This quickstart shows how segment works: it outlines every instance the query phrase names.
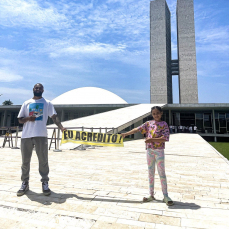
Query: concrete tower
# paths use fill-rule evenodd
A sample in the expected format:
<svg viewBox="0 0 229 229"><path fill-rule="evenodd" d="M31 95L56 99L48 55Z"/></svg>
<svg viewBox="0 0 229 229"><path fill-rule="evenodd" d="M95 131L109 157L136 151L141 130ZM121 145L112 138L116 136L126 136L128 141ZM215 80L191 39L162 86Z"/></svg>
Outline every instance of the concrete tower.
<svg viewBox="0 0 229 229"><path fill-rule="evenodd" d="M179 71L179 79L180 99L180 103L198 103L198 93L197 78L196 55L195 35L194 16L194 9L193 0L177 0L177 31L178 49Z"/></svg>
<svg viewBox="0 0 229 229"><path fill-rule="evenodd" d="M180 103L198 103L197 73L196 66L195 34L194 23L194 11L193 0L177 0L177 23L178 45L178 60L172 60L171 55L171 33L170 12L166 2L166 0L155 0L150 2L150 79L151 83L150 88L151 103L173 103L172 90L172 75L179 75Z"/></svg>
<svg viewBox="0 0 229 229"><path fill-rule="evenodd" d="M166 0L156 0L150 2L150 76L151 84L150 89L151 99L151 103L172 103L172 88L171 65L171 33L170 16L170 12L166 2Z"/></svg>

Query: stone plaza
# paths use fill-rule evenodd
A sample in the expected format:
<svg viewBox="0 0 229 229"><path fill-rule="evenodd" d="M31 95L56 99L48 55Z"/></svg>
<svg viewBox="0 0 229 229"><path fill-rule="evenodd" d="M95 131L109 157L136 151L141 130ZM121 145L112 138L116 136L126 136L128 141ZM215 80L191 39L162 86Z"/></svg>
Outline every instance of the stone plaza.
<svg viewBox="0 0 229 229"><path fill-rule="evenodd" d="M42 194L37 156L34 150L31 164L30 189L23 197L17 197L16 193L20 186L21 162L20 150L5 148L0 149L1 172L0 177L0 229L37 228L86 228L128 229L167 228L175 229L182 228L198 228L217 229L229 228L229 220L228 216L229 208L229 162L197 134L173 134L166 146L166 170L169 194L176 204L170 207L162 202L162 195L159 177L156 171L155 195L156 201L143 203L142 198L148 195L148 177L144 139L125 142L124 148L108 147L97 147L83 151L73 150L64 150L60 152L49 151L50 175L50 187L52 191L51 195L47 197Z"/></svg>
<svg viewBox="0 0 229 229"><path fill-rule="evenodd" d="M75 127L98 132L102 127L106 134L108 129L114 133L119 133L127 131L140 125L151 117L151 106L160 105L164 110L163 118L169 125L180 126L197 126L198 130L197 134L189 134L181 133L171 134L170 141L166 143L165 156L166 171L169 195L174 201L174 205L169 207L162 201L163 197L159 177L156 170L155 181L155 201L146 203L142 202L143 197L148 196L148 171L146 159L145 144L141 134L137 133L126 142L122 148L116 147L90 147L85 150L77 150L75 145L61 145L61 152L54 152L54 147L49 150L50 181L49 186L52 191L50 196L43 196L42 191L36 153L34 150L31 162L30 181L30 189L22 197L17 197L17 192L21 185L21 154L19 149L12 149L7 146L0 149L0 161L1 165L0 184L0 229L42 228L53 229L152 229L192 229L196 228L215 229L224 229L229 228L229 162L205 140L201 136L215 139L229 139L229 104L198 104L193 0L178 0L177 14L178 28L178 60L171 60L171 36L170 13L165 0L156 0L150 2L151 16L150 20L151 26L151 70L150 74L151 104L130 104L110 92L97 88L79 88L65 93L57 97L54 104L63 125L66 129ZM11 127L19 127L17 116L21 105L11 105L9 106L0 106L0 126L5 127L1 130L0 146L3 146L3 139L7 129ZM180 104L172 104L172 75L179 75L180 85ZM91 95L86 98L82 99L82 94ZM49 138L52 133L53 129L49 129ZM88 91L94 93L81 93ZM101 95L101 98L93 95ZM53 123L49 119L48 124Z"/></svg>

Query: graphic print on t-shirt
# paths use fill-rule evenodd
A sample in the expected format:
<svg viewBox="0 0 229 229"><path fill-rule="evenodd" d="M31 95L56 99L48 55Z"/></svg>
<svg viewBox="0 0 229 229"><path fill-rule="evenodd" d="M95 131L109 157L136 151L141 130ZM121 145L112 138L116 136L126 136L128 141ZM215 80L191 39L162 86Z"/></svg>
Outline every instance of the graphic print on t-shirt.
<svg viewBox="0 0 229 229"><path fill-rule="evenodd" d="M37 118L34 120L38 121L42 121L43 119L43 108L44 104L42 103L33 103L29 105L29 116L34 116Z"/></svg>

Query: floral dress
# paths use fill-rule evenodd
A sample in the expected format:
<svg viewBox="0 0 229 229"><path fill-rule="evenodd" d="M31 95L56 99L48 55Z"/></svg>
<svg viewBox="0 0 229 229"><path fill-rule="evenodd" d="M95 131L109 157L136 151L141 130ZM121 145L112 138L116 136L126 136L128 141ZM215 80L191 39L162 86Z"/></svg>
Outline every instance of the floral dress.
<svg viewBox="0 0 229 229"><path fill-rule="evenodd" d="M160 122L153 120L152 121L148 121L140 126L138 128L138 132L139 130L142 134L146 134L146 137L149 138L158 138L162 137L167 141L169 141L169 129L167 123L164 121L160 121ZM163 142L155 142L151 143L147 143L147 147L145 148L160 149L165 149L165 143Z"/></svg>

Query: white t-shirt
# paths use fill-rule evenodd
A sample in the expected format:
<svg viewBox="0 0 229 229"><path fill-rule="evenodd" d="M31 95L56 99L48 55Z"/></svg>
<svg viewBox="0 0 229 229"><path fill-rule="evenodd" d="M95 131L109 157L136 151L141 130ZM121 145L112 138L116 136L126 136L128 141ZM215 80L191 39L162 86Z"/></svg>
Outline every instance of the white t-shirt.
<svg viewBox="0 0 229 229"><path fill-rule="evenodd" d="M57 114L53 105L50 101L43 98L42 98L38 100L36 100L32 99L28 100L23 103L18 115L18 118L25 118L31 116L36 116L35 122L29 121L23 124L22 138L43 137L47 137L47 130L46 126L48 118L48 116L51 117L55 114Z"/></svg>

